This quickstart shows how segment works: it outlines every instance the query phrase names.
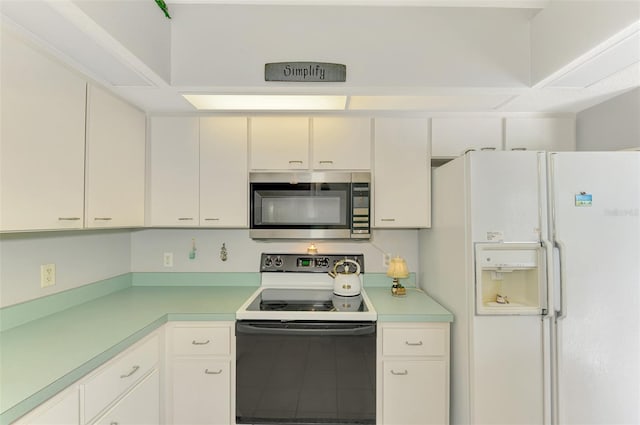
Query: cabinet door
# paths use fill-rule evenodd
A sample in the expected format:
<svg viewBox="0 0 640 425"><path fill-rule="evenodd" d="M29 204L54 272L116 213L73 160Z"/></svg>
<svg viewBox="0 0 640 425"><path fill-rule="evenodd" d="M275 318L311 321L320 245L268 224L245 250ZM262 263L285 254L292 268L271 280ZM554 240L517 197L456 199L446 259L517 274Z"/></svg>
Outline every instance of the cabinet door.
<svg viewBox="0 0 640 425"><path fill-rule="evenodd" d="M172 393L173 405L172 424L212 424L227 425L231 423L231 372L230 361L225 360L195 359L182 358L173 360L172 375Z"/></svg>
<svg viewBox="0 0 640 425"><path fill-rule="evenodd" d="M507 118L505 121L505 150L519 149L551 151L574 151L576 147L575 132L575 119L563 117L540 117L530 118Z"/></svg>
<svg viewBox="0 0 640 425"><path fill-rule="evenodd" d="M82 78L39 51L7 32L3 32L0 53L1 95L0 194L0 231L83 228L84 206L84 160L86 83Z"/></svg>
<svg viewBox="0 0 640 425"><path fill-rule="evenodd" d="M374 167L374 226L380 228L418 228L430 226L430 156L428 140L428 120L423 118L375 118Z"/></svg>
<svg viewBox="0 0 640 425"><path fill-rule="evenodd" d="M260 170L272 170L305 169L309 168L309 118L305 117L255 117L250 119L251 169Z"/></svg>
<svg viewBox="0 0 640 425"><path fill-rule="evenodd" d="M200 225L208 227L248 227L248 174L247 119L242 117L207 117L200 119Z"/></svg>
<svg viewBox="0 0 640 425"><path fill-rule="evenodd" d="M79 394L77 386L73 386L67 390L48 401L14 423L16 425L64 425L79 424Z"/></svg>
<svg viewBox="0 0 640 425"><path fill-rule="evenodd" d="M98 87L91 85L88 93L85 201L86 205L86 227L132 227L144 225L145 150L145 117L144 113Z"/></svg>
<svg viewBox="0 0 640 425"><path fill-rule="evenodd" d="M199 119L195 117L152 117L151 122L151 130L149 196L149 226L199 226Z"/></svg>
<svg viewBox="0 0 640 425"><path fill-rule="evenodd" d="M383 425L423 425L436 424L440 425L448 423L448 368L445 360L400 360L396 361L383 361L382 391L383 417L382 421Z"/></svg>
<svg viewBox="0 0 640 425"><path fill-rule="evenodd" d="M156 425L160 423L160 393L159 374L158 370L155 370L128 393L119 401L104 415L95 424L100 425Z"/></svg>
<svg viewBox="0 0 640 425"><path fill-rule="evenodd" d="M313 169L322 169L367 170L371 168L371 118L319 117L312 120L313 148Z"/></svg>
<svg viewBox="0 0 640 425"><path fill-rule="evenodd" d="M502 150L502 118L476 118L472 117L460 118L432 118L432 127L431 131L432 137L431 154L432 158L454 158L463 154L470 149L489 149Z"/></svg>

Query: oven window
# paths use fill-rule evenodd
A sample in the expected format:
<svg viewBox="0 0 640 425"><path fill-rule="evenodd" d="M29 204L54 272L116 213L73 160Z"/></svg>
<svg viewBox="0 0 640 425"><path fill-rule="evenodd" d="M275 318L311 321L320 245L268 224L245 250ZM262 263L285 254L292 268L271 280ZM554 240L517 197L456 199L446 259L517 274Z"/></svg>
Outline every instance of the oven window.
<svg viewBox="0 0 640 425"><path fill-rule="evenodd" d="M376 344L375 323L352 322L317 323L246 322L237 322L236 331L236 423L241 424L375 424Z"/></svg>
<svg viewBox="0 0 640 425"><path fill-rule="evenodd" d="M324 228L350 228L350 207L349 185L340 183L325 184L308 184L252 184L251 208L252 212L252 228L305 228L317 226Z"/></svg>

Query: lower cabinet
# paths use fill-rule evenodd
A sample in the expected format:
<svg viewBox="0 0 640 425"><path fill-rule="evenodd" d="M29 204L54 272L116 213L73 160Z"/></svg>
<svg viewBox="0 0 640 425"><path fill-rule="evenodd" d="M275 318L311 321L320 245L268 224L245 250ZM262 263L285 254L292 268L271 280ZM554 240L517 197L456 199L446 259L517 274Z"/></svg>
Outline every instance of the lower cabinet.
<svg viewBox="0 0 640 425"><path fill-rule="evenodd" d="M378 411L379 423L385 425L418 425L449 424L449 323L383 323L379 326L378 339Z"/></svg>
<svg viewBox="0 0 640 425"><path fill-rule="evenodd" d="M68 425L80 423L79 414L79 393L78 386L74 384L61 393L52 398L35 409L15 422L14 425Z"/></svg>
<svg viewBox="0 0 640 425"><path fill-rule="evenodd" d="M182 322L169 324L167 344L167 423L179 425L184 424L212 424L227 425L235 423L235 396L234 392L235 372L235 343L234 322Z"/></svg>
<svg viewBox="0 0 640 425"><path fill-rule="evenodd" d="M99 425L155 425L160 424L160 411L159 370L153 370L153 372L146 377L129 392L95 423Z"/></svg>

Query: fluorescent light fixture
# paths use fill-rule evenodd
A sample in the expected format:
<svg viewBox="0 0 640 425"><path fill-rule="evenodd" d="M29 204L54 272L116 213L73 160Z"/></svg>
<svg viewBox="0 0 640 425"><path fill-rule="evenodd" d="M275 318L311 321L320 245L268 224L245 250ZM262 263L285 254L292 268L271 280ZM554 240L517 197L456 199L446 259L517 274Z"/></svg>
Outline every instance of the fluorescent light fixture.
<svg viewBox="0 0 640 425"><path fill-rule="evenodd" d="M315 110L344 110L346 106L346 96L335 95L214 95L192 94L183 94L183 97L199 110Z"/></svg>

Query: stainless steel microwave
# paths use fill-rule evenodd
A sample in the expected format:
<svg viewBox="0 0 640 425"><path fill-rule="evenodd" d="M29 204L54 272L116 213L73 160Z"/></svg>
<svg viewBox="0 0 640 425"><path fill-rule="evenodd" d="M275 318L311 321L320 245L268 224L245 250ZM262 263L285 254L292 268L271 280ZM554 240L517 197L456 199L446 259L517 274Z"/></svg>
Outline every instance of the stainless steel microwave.
<svg viewBox="0 0 640 425"><path fill-rule="evenodd" d="M283 173L250 173L250 236L255 239L370 239L370 222L371 212L370 193L371 175L367 172L287 172Z"/></svg>

